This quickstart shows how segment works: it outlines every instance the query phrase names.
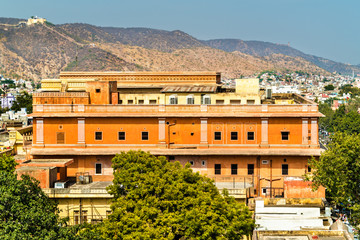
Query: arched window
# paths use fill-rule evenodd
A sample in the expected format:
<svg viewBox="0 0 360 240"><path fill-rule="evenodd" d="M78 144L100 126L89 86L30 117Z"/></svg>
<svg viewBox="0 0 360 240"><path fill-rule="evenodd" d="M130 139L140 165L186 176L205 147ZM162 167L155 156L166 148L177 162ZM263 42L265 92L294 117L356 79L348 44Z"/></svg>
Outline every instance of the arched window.
<svg viewBox="0 0 360 240"><path fill-rule="evenodd" d="M209 105L211 104L211 99L210 95L206 94L202 95L202 104Z"/></svg>
<svg viewBox="0 0 360 240"><path fill-rule="evenodd" d="M194 95L188 95L187 98L187 104L194 104Z"/></svg>
<svg viewBox="0 0 360 240"><path fill-rule="evenodd" d="M176 94L172 95L169 97L169 104L178 104L178 99Z"/></svg>

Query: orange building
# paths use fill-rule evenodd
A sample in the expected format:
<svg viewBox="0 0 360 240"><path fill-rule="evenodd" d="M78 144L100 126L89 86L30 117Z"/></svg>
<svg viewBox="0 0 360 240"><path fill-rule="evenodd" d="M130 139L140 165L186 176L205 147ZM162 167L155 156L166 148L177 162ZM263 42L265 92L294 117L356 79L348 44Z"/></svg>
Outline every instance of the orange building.
<svg viewBox="0 0 360 240"><path fill-rule="evenodd" d="M32 162L43 163L36 166L43 167L45 162L62 162L53 166L56 170L56 177L50 175L47 188L53 188L55 181L75 181L86 176L90 182L112 181L111 160L117 152L140 149L156 155L164 155L171 161L179 161L183 164L190 163L193 169L214 179L215 183L220 189L227 188L232 196L242 199L253 197L299 197L319 198L324 197L324 189L314 192L309 191L308 183L302 182L302 176L311 170L308 166L308 158L320 156L320 149L318 141L318 120L322 115L318 110L317 104L296 94L275 94L259 89L258 79L237 79L235 88L226 88L221 85L219 72L138 72L134 73L114 72L62 72L59 79L42 81L43 92L33 94L33 124L34 128L33 145L31 150Z"/></svg>

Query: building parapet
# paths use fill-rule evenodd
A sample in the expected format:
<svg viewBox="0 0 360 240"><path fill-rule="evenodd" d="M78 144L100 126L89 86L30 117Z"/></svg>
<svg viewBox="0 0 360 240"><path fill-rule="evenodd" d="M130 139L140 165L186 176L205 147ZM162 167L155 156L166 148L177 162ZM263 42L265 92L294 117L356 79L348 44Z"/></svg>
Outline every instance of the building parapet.
<svg viewBox="0 0 360 240"><path fill-rule="evenodd" d="M108 193L106 189L107 188L46 188L48 189L43 189L44 193L48 195L51 198L112 198L113 196Z"/></svg>
<svg viewBox="0 0 360 240"><path fill-rule="evenodd" d="M280 105L118 105L72 104L34 104L33 109L33 116L51 117L51 113L56 113L58 117L60 113L68 113L64 116L68 117L72 113L78 116L86 114L90 116L98 115L99 117L104 116L104 117L113 116L117 117L122 116L130 117L128 116L150 117L163 115L165 116L171 114L175 116L188 116L185 114L190 114L190 116L196 116L196 114L203 117L209 116L214 117L298 117L304 116L311 117L322 117L323 115L318 112L318 105L314 104ZM86 96L80 94L79 97Z"/></svg>

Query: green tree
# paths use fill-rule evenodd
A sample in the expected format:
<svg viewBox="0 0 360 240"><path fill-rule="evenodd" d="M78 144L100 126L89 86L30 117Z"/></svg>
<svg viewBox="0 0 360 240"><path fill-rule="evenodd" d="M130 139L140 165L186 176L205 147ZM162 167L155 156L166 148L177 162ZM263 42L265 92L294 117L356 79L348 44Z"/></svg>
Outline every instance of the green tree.
<svg viewBox="0 0 360 240"><path fill-rule="evenodd" d="M324 87L325 92L326 91L331 91L335 89L335 87L331 84L327 85Z"/></svg>
<svg viewBox="0 0 360 240"><path fill-rule="evenodd" d="M14 102L12 108L11 106L11 110L18 111L20 111L22 107L23 108L26 108L28 114L32 113L33 106L32 105L32 95L31 95L24 91L20 95L16 97L16 101Z"/></svg>
<svg viewBox="0 0 360 240"><path fill-rule="evenodd" d="M332 138L327 150L321 154L319 159L312 158L310 161L310 165L314 171L312 171L312 176L307 176L309 180L312 180L313 187L316 188L321 185L325 187L333 203L342 203L346 206L349 206L352 211L352 217L350 220L354 226L359 226L360 222L360 134L355 134L351 135L343 133L337 132Z"/></svg>
<svg viewBox="0 0 360 240"><path fill-rule="evenodd" d="M109 193L115 196L111 208L113 212L100 229L104 238L119 239L241 239L243 235L247 235L251 233L254 227L254 222L251 217L251 213L246 206L237 202L225 192L223 197L219 192L212 180L192 171L189 164L182 168L179 162L173 163L168 162L165 157L156 157L141 151L131 151L127 153L123 152L113 158L114 177L113 184L109 188Z"/></svg>
<svg viewBox="0 0 360 240"><path fill-rule="evenodd" d="M329 129L332 125L332 120L334 113L335 112L331 109L331 105L327 103L320 103L318 107L320 112L326 116L324 117L319 119L319 126L324 129L329 130Z"/></svg>
<svg viewBox="0 0 360 240"><path fill-rule="evenodd" d="M58 233L60 228L59 223L57 204L46 196L42 191L38 184L38 182L27 175L23 175L20 180L17 180L17 175L6 171L0 171L0 235L2 239L56 239Z"/></svg>
<svg viewBox="0 0 360 240"><path fill-rule="evenodd" d="M15 167L18 165L14 159L14 157L12 155L3 153L5 154L0 155L0 171L5 171L11 173L13 173L15 171Z"/></svg>

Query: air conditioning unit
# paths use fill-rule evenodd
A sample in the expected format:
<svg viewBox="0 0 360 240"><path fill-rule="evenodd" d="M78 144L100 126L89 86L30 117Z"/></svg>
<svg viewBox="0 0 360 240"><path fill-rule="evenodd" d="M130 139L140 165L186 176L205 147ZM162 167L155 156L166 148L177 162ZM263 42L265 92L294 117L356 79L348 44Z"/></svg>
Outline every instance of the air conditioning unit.
<svg viewBox="0 0 360 240"><path fill-rule="evenodd" d="M269 160L262 160L262 164L264 165L269 164Z"/></svg>
<svg viewBox="0 0 360 240"><path fill-rule="evenodd" d="M65 182L55 182L54 184L54 188L67 188L68 182L67 181Z"/></svg>

